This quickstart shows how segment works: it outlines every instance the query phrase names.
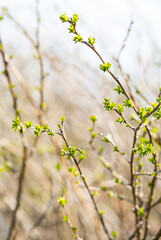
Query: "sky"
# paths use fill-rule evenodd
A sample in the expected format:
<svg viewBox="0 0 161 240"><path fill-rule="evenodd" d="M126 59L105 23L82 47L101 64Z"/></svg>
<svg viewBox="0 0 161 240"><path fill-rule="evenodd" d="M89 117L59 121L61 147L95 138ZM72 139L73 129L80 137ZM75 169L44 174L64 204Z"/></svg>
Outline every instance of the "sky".
<svg viewBox="0 0 161 240"><path fill-rule="evenodd" d="M68 26L66 23L62 24L59 17L62 13L66 13L68 16L72 16L73 12L79 14L79 20L77 28L85 40L90 36L97 38L96 39L96 47L106 61L112 62L113 57L116 57L124 39L131 19L133 19L134 23L128 41L120 59L122 65L125 71L129 71L133 77L137 74L142 74L141 68L147 66L149 65L152 58L156 58L156 61L160 63L161 59L160 55L161 43L160 39L161 33L160 25L161 21L161 0L103 0L99 1L93 0L83 0L79 1L73 0L40 0L41 26L40 32L41 34L41 44L42 48L47 49L54 48L58 55L70 61L70 59L75 59L73 56L78 56L84 61L86 61L94 67L100 65L100 60L95 56L93 52L86 48L86 46L82 46L73 43L71 34L68 33ZM36 27L35 8L35 0L0 0L0 7L5 6L14 17L20 21L29 32L34 35L34 31ZM10 41L12 38L12 43L15 47L19 41L19 52L21 49L20 35L15 34L16 28L10 21L5 21L0 27L0 31L5 41ZM142 63L141 67L138 64L138 58ZM159 79L156 83L161 85L161 80ZM27 47L25 54L27 54Z"/></svg>

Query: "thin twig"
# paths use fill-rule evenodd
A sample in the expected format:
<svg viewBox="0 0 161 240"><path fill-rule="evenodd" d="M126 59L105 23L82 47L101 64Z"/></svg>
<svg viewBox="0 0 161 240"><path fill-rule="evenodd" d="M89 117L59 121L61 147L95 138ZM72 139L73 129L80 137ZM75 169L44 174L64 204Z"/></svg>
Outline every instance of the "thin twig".
<svg viewBox="0 0 161 240"><path fill-rule="evenodd" d="M118 62L120 57L120 56L126 45L128 38L129 38L132 27L132 25L135 23L133 22L135 21L131 20L128 28L127 33L123 41L123 43L119 51L117 57Z"/></svg>
<svg viewBox="0 0 161 240"><path fill-rule="evenodd" d="M40 226L40 225L47 215L51 208L53 203L54 197L54 195L52 194L48 202L44 211L43 212L36 221L33 225L26 233L24 237L24 240L26 240L30 237L31 233L35 230L36 227Z"/></svg>
<svg viewBox="0 0 161 240"><path fill-rule="evenodd" d="M146 239L148 232L149 227L148 225L149 221L149 217L151 209L151 204L153 199L153 195L157 179L157 177L158 176L154 175L152 180L151 183L152 184L149 195L148 200L146 207L147 210L145 216L145 225L144 240ZM153 157L155 162L154 165L154 172L157 172L157 161L156 154L153 153ZM149 129L146 125L146 129L149 136L150 142L152 144L153 144L152 139L152 137Z"/></svg>
<svg viewBox="0 0 161 240"><path fill-rule="evenodd" d="M72 156L71 152L70 147L65 136L63 129L60 129L60 133L59 134L63 139L67 148L68 148L69 152L73 159L75 164L76 165L78 170L80 174L80 176L90 196L92 201L97 214L100 220L102 226L106 235L107 235L108 239L112 240L111 239L111 238L104 222L103 216L101 214L98 209L97 205L95 201L94 196L91 191L86 181L84 176L83 175L82 171L78 163L76 158L74 157L76 156Z"/></svg>
<svg viewBox="0 0 161 240"><path fill-rule="evenodd" d="M22 164L18 181L18 187L16 197L16 204L14 210L12 214L11 221L8 233L7 238L6 240L10 240L12 237L13 232L16 225L17 216L17 212L20 206L21 202L21 198L23 190L24 180L25 179L26 163L28 159L28 147L26 141L26 140L24 137L23 131L20 131L20 135L22 140L23 150L23 155ZM8 84L9 90L10 88L10 93L12 97L13 101L13 107L15 114L15 116L19 116L21 119L20 114L20 113L18 109L18 102L17 97L14 91L13 86L13 85L8 68L8 62L7 62L5 54L3 45L1 39L0 40L1 48L0 50L5 69L5 74Z"/></svg>

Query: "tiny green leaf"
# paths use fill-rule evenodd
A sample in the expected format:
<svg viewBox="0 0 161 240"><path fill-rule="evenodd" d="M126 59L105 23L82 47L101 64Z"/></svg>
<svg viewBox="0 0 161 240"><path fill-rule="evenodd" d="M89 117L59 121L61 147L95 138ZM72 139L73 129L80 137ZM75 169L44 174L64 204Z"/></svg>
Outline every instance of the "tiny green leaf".
<svg viewBox="0 0 161 240"><path fill-rule="evenodd" d="M108 62L106 63L105 61L102 65L101 63L99 67L100 69L101 70L105 72L107 71L111 68L111 64Z"/></svg>
<svg viewBox="0 0 161 240"><path fill-rule="evenodd" d="M64 24L64 22L68 22L69 20L69 19L66 14L62 14L60 17L60 19Z"/></svg>
<svg viewBox="0 0 161 240"><path fill-rule="evenodd" d="M58 200L58 201L61 205L62 206L63 206L68 203L68 202L64 196L63 197L59 197Z"/></svg>
<svg viewBox="0 0 161 240"><path fill-rule="evenodd" d="M82 36L79 34L73 38L73 40L75 43L80 42L83 40Z"/></svg>
<svg viewBox="0 0 161 240"><path fill-rule="evenodd" d="M95 42L95 39L97 38L91 37L88 38L88 43L93 46Z"/></svg>

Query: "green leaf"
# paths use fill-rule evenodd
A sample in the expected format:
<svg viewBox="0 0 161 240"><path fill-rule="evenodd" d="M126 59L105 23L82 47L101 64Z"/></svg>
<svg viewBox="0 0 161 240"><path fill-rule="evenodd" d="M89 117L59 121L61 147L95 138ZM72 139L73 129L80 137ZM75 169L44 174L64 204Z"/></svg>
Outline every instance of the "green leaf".
<svg viewBox="0 0 161 240"><path fill-rule="evenodd" d="M43 128L42 125L41 127L39 123L36 127L35 125L34 133L37 137L38 136L41 134Z"/></svg>
<svg viewBox="0 0 161 240"><path fill-rule="evenodd" d="M69 28L68 29L70 33L75 33L75 29L73 25L71 24Z"/></svg>
<svg viewBox="0 0 161 240"><path fill-rule="evenodd" d="M109 70L111 67L111 65L108 61L107 63L105 62L104 61L103 66L101 63L99 67L100 69L101 70L105 72Z"/></svg>
<svg viewBox="0 0 161 240"><path fill-rule="evenodd" d="M11 121L14 123L12 123L12 127L15 131L19 130L20 132L21 128L21 125L20 127L21 123L19 116L18 116L14 119L16 120Z"/></svg>
<svg viewBox="0 0 161 240"><path fill-rule="evenodd" d="M127 108L133 107L133 104L131 99L128 99L124 100L124 106L129 107Z"/></svg>
<svg viewBox="0 0 161 240"><path fill-rule="evenodd" d="M117 104L113 102L110 101L110 98L104 98L104 102L103 102L105 110L109 111L114 109L114 108Z"/></svg>
<svg viewBox="0 0 161 240"><path fill-rule="evenodd" d="M115 179L115 183L119 183L119 178L116 177Z"/></svg>
<svg viewBox="0 0 161 240"><path fill-rule="evenodd" d="M119 103L117 108L118 112L122 114L124 111L124 105L120 104Z"/></svg>
<svg viewBox="0 0 161 240"><path fill-rule="evenodd" d="M117 117L119 118L115 121L118 122L121 124L125 123L124 122L124 119L121 117Z"/></svg>
<svg viewBox="0 0 161 240"><path fill-rule="evenodd" d="M60 118L63 123L65 122L66 118L67 117L62 117Z"/></svg>
<svg viewBox="0 0 161 240"><path fill-rule="evenodd" d="M93 116L90 116L90 120L94 123L97 121L97 117L95 115L91 115Z"/></svg>
<svg viewBox="0 0 161 240"><path fill-rule="evenodd" d="M92 134L92 138L96 138L98 134L94 132Z"/></svg>
<svg viewBox="0 0 161 240"><path fill-rule="evenodd" d="M60 19L64 24L64 22L68 22L69 20L69 19L66 14L62 14L60 17Z"/></svg>
<svg viewBox="0 0 161 240"><path fill-rule="evenodd" d="M15 85L11 83L9 86L11 89L15 87Z"/></svg>
<svg viewBox="0 0 161 240"><path fill-rule="evenodd" d="M54 136L54 132L52 131L51 131L47 134L50 136Z"/></svg>
<svg viewBox="0 0 161 240"><path fill-rule="evenodd" d="M80 42L83 40L82 36L79 34L73 38L73 40L75 43Z"/></svg>
<svg viewBox="0 0 161 240"><path fill-rule="evenodd" d="M6 69L5 71L4 69L1 73L4 75L8 74L7 73Z"/></svg>
<svg viewBox="0 0 161 240"><path fill-rule="evenodd" d="M102 215L104 215L104 211L102 209L100 213Z"/></svg>
<svg viewBox="0 0 161 240"><path fill-rule="evenodd" d="M94 191L94 196L98 196L98 192L96 191Z"/></svg>
<svg viewBox="0 0 161 240"><path fill-rule="evenodd" d="M106 191L107 189L107 187L105 186L101 186L101 190Z"/></svg>
<svg viewBox="0 0 161 240"><path fill-rule="evenodd" d="M112 231L112 235L113 237L117 237L118 235L117 231Z"/></svg>
<svg viewBox="0 0 161 240"><path fill-rule="evenodd" d="M72 22L75 23L79 20L79 18L78 14L73 14L73 17Z"/></svg>
<svg viewBox="0 0 161 240"><path fill-rule="evenodd" d="M138 216L142 217L144 214L144 209L145 208L141 207L138 212Z"/></svg>
<svg viewBox="0 0 161 240"><path fill-rule="evenodd" d="M55 168L59 171L61 168L61 163L59 161L55 166Z"/></svg>
<svg viewBox="0 0 161 240"><path fill-rule="evenodd" d="M4 173L4 167L0 167L0 172L3 173Z"/></svg>
<svg viewBox="0 0 161 240"><path fill-rule="evenodd" d="M69 218L66 216L64 216L63 219L65 222L69 222Z"/></svg>
<svg viewBox="0 0 161 240"><path fill-rule="evenodd" d="M77 228L76 227L72 227L73 232L77 232Z"/></svg>
<svg viewBox="0 0 161 240"><path fill-rule="evenodd" d="M3 48L3 46L1 42L0 45L0 52Z"/></svg>
<svg viewBox="0 0 161 240"><path fill-rule="evenodd" d="M108 193L110 198L114 198L114 192L110 191Z"/></svg>
<svg viewBox="0 0 161 240"><path fill-rule="evenodd" d="M85 160L86 156L85 155L86 152L85 151L81 151L81 155L79 157L80 162L81 161Z"/></svg>
<svg viewBox="0 0 161 240"><path fill-rule="evenodd" d="M33 125L32 121L29 121L25 122L25 123L24 127L29 128L31 128Z"/></svg>
<svg viewBox="0 0 161 240"><path fill-rule="evenodd" d="M68 203L68 202L64 196L63 197L59 197L58 200L58 201L61 205L62 206L63 206Z"/></svg>
<svg viewBox="0 0 161 240"><path fill-rule="evenodd" d="M155 112L153 115L157 120L161 119L161 105Z"/></svg>
<svg viewBox="0 0 161 240"><path fill-rule="evenodd" d="M93 46L95 42L95 39L97 38L91 37L88 38L88 43Z"/></svg>
<svg viewBox="0 0 161 240"><path fill-rule="evenodd" d="M114 151L115 152L119 152L118 147L119 146L114 146L113 152Z"/></svg>
<svg viewBox="0 0 161 240"><path fill-rule="evenodd" d="M48 131L51 129L49 127L48 124L46 124L43 129L47 132Z"/></svg>
<svg viewBox="0 0 161 240"><path fill-rule="evenodd" d="M114 90L118 92L118 94L124 93L123 92L123 90L120 86L119 84L117 88L114 88Z"/></svg>

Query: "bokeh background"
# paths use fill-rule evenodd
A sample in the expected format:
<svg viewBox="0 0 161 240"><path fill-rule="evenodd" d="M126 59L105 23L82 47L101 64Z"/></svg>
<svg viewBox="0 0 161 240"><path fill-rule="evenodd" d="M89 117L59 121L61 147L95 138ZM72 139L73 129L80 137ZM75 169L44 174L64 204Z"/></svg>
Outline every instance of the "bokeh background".
<svg viewBox="0 0 161 240"><path fill-rule="evenodd" d="M113 148L101 141L100 135L94 141L93 148L89 145L90 135L89 129L92 125L90 115L96 115L98 119L95 128L95 132L110 133L113 139L121 150L130 154L132 139L132 131L116 123L117 114L105 111L103 107L103 97L108 97L117 102L123 102L123 98L117 95L113 90L116 85L109 75L105 74L99 70L100 61L96 54L82 44L73 42L73 36L68 33L68 23L62 24L59 18L62 13L72 16L73 12L79 14L78 30L85 40L90 36L96 38L96 48L105 60L112 63L112 70L119 78L126 88L128 88L115 60L125 38L130 22L134 21L125 47L120 57L120 62L123 72L130 76L130 86L137 101L141 107L148 105L148 101L154 102L158 94L158 90L161 85L161 43L160 39L161 5L160 0L145 0L135 1L130 0L96 1L84 0L80 1L64 0L60 1L52 0L39 0L40 18L40 46L43 58L45 76L45 117L50 127L56 129L61 117L66 116L65 130L67 138L71 146L77 146L87 151L87 159L81 163L82 170L92 191L97 190L99 196L95 196L99 209L105 211L104 218L110 232L118 231L118 239L125 239L134 231L134 217L132 212L131 195L126 187L115 184L115 180L111 173L103 166L99 159L99 148L104 147L103 157L106 161L110 162L115 171L128 181L130 180L129 167L124 158L117 153L113 153ZM17 215L17 230L16 239L72 239L72 231L63 220L63 214L68 215L73 225L77 227L79 235L84 239L98 239L95 226L90 216L92 204L80 178L73 176L67 169L74 164L68 160L66 164L56 149L64 147L64 143L60 137L56 137L57 146L53 144L48 136L42 135L32 157L28 159L21 205ZM14 209L18 178L23 154L20 135L11 129L14 114L11 98L5 76L0 74L0 166L5 169L0 175L0 239L6 239L11 217L11 211ZM0 34L6 54L11 57L11 62L20 72L30 93L37 104L39 103L40 68L35 49L19 27L9 17L5 16L0 23ZM26 0L0 0L0 7L6 7L11 16L20 23L35 40L36 38L37 19L36 14L36 1ZM39 123L35 110L29 101L24 91L13 73L11 73L12 80L15 85L15 90L18 95L18 102L23 122L30 120L35 124ZM151 218L150 236L155 235L161 223L161 211L158 205L154 208ZM62 210L57 200L60 195L65 195L68 200L67 206ZM31 149L34 140L33 132L29 130L26 134L28 143ZM150 177L146 177L143 183L146 199L149 190L147 186ZM110 198L112 192L126 196L127 200L121 200L116 197ZM46 214L41 222L31 231L34 224L45 211ZM160 196L160 181L158 181L155 199ZM152 166L146 163L146 159L142 159L146 170L152 170ZM3 62L0 58L0 73L4 70ZM100 186L106 186L108 191L102 191ZM75 181L80 181L79 185Z"/></svg>

